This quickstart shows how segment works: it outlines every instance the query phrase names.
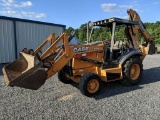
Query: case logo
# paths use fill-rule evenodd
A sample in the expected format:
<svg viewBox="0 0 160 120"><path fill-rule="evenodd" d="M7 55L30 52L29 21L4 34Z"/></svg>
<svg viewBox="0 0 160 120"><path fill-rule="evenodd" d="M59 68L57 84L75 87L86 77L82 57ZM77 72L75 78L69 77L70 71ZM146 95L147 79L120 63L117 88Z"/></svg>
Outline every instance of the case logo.
<svg viewBox="0 0 160 120"><path fill-rule="evenodd" d="M79 48L75 48L74 47L73 52L82 52L90 50L89 49L89 47L83 47Z"/></svg>

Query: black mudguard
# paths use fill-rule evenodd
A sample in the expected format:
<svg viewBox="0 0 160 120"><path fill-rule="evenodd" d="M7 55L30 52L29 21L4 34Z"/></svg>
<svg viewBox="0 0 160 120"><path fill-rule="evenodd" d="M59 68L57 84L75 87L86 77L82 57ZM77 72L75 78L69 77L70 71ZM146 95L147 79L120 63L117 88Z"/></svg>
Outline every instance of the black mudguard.
<svg viewBox="0 0 160 120"><path fill-rule="evenodd" d="M139 51L133 51L129 52L120 59L119 62L122 66L124 62L128 59L133 56L142 56L142 53Z"/></svg>

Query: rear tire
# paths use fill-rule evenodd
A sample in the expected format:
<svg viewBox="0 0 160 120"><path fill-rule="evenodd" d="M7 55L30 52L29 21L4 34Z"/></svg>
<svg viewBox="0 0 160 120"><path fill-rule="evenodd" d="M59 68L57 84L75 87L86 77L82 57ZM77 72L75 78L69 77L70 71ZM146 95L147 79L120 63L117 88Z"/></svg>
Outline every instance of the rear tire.
<svg viewBox="0 0 160 120"><path fill-rule="evenodd" d="M142 62L139 57L133 57L135 58L131 58L127 61L125 63L123 67L123 75L124 77L122 81L121 79L121 83L125 85L135 85L139 83L142 77L143 73L143 67Z"/></svg>
<svg viewBox="0 0 160 120"><path fill-rule="evenodd" d="M59 71L58 74L58 79L63 83L68 84L72 83L72 80L68 78L67 77L65 72L63 72L63 69Z"/></svg>
<svg viewBox="0 0 160 120"><path fill-rule="evenodd" d="M101 81L100 77L96 74L92 73L87 73L85 74L81 77L79 85L79 90L80 88L81 93L89 97L94 95L99 92L100 89L102 84Z"/></svg>

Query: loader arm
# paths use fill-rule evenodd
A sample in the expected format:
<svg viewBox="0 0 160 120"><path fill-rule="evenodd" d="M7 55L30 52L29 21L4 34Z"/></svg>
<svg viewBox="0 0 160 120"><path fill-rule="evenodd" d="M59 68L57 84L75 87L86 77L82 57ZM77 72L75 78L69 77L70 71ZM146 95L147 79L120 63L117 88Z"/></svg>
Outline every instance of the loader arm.
<svg viewBox="0 0 160 120"><path fill-rule="evenodd" d="M44 66L48 61L50 65L47 71L47 79L51 77L62 69L71 59L76 58L78 57L76 56L82 56L82 55L90 53L94 51L95 52L103 51L103 44L95 45L84 45L86 44L80 45L69 45L68 41L68 37L66 33L64 33L47 49L41 56L41 60L44 61ZM63 43L61 47L56 48L57 44L62 40L62 44ZM53 54L55 53L54 57L52 57L52 53ZM96 50L93 49L97 48L96 49ZM59 52L56 52L57 51Z"/></svg>
<svg viewBox="0 0 160 120"><path fill-rule="evenodd" d="M51 77L64 67L69 61L69 60L73 58L74 54L73 53L70 49L70 47L68 43L68 37L66 33L63 33L58 39L54 41L52 45L40 56L41 60L44 61L44 66L47 63L51 64L50 65L47 71L47 76L48 74L47 78L50 78ZM60 41L62 41L63 44L59 47L57 47L57 46ZM54 56L51 55L55 54L54 55Z"/></svg>
<svg viewBox="0 0 160 120"><path fill-rule="evenodd" d="M50 35L34 52L34 55L31 55L24 52L20 52L20 58L19 58L13 62L3 67L3 72L6 82L8 86L16 86L25 88L30 89L36 90L42 86L48 78L53 76L59 70L63 68L63 66L74 56L68 56L69 52L68 37L66 33L64 33L55 40L55 34ZM51 44L49 48L41 55L37 55L37 53L43 49L43 47L49 42L51 42ZM63 41L63 45L57 47L60 41Z"/></svg>
<svg viewBox="0 0 160 120"><path fill-rule="evenodd" d="M36 54L40 51L42 51L43 47L49 42L52 44L55 40L55 34L57 33L55 33L51 34L39 47L34 51L34 54Z"/></svg>

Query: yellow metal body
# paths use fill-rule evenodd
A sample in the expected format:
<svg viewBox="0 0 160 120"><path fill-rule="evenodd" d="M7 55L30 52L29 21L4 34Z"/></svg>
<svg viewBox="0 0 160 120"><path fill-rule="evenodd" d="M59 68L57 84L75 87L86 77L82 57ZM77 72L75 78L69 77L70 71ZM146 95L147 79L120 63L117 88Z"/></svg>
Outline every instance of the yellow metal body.
<svg viewBox="0 0 160 120"><path fill-rule="evenodd" d="M104 67L104 68L97 62L104 63L105 63L104 58L104 51L105 53L104 47L105 47L103 43L92 44L74 45L69 45L68 40L68 35L65 33L61 34L56 40L55 35L55 33L53 33L34 51L34 55L30 55L23 52L20 53L21 57L12 63L8 65L3 68L3 72L6 80L7 85L13 86L17 86L32 89L38 89L45 81L46 80L54 75L62 69L66 65L72 60L72 65L71 63L72 71L73 75L68 75L67 77L76 82L79 83L82 76L87 73L90 72L97 74L101 79L101 80L106 82L123 79L122 69L122 65L120 64L115 65L117 66L111 67ZM134 33L136 34L136 37L134 37L133 32L129 31L129 32L133 38L133 42L135 45L137 49L142 51L143 55L141 58L143 60L145 56L148 52L148 46L140 46L139 48L138 37L138 29L147 40L148 41L152 40L152 37L146 32L148 31L142 31L139 26L133 26ZM134 11L130 10L128 13L133 20L138 20L141 22L140 18L138 16ZM45 52L40 55L37 54L44 48L44 47L49 41L51 44ZM93 83L91 83L91 91L95 86L99 86L97 83L93 84L96 81L94 80L93 79ZM118 73L118 77L113 78L109 79L108 78L109 75L115 75L113 74L117 75ZM136 67L134 67L132 71L133 74L136 74L134 68L136 69ZM85 58L88 60L83 60L80 58ZM132 12L136 16L132 16ZM58 45L61 43L63 45Z"/></svg>
<svg viewBox="0 0 160 120"><path fill-rule="evenodd" d="M113 68L103 69L99 66L89 62L85 62L78 59L73 58L72 65L73 72L73 76L71 77L69 77L69 78L78 83L79 83L81 77L86 73L91 72L99 75L102 81L109 82L107 79L107 73L115 73L120 74L120 77L118 79L122 79L123 78L122 73L122 68L120 64L117 67ZM96 57L96 53L95 53L95 57L94 56L94 55L92 56L90 56L90 58L97 58ZM102 62L102 58L104 57L100 58ZM118 80L116 79L111 80L113 81L114 80Z"/></svg>
<svg viewBox="0 0 160 120"><path fill-rule="evenodd" d="M96 74L100 77L102 81L108 82L110 80L107 80L107 75L113 73L121 75L117 78L112 80L122 79L123 78L122 71L122 67L121 65L117 65L117 67L104 69L98 64L93 62L85 61L84 61L79 58L84 57L93 61L97 61L103 63L104 63L103 57L104 55L104 45L105 44L101 43L94 45L89 45L85 44L81 45L69 45L68 41L68 37L66 33L61 34L55 41L55 33L51 35L35 50L34 55L30 55L23 52L21 52L21 57L12 63L4 67L3 70L7 84L8 85L13 86L17 86L26 88L31 89L38 89L45 81L46 80L54 75L58 72L71 60L72 60L72 67L73 75L67 77L78 83L80 82L80 78L85 74L89 72L95 73ZM48 42L52 42L50 46L43 54L39 56L40 61L38 63L37 57L36 57L38 52L42 50L43 48ZM44 65L49 63L50 67L44 67ZM58 46L60 42L64 45L59 46ZM40 84L38 81L40 78ZM38 77L41 75L41 78Z"/></svg>
<svg viewBox="0 0 160 120"><path fill-rule="evenodd" d="M91 72L99 75L103 81L107 82L107 72L111 73L115 73L120 74L120 77L117 79L121 79L123 78L122 73L122 69L121 65L119 65L115 68L101 69L101 66L98 66L100 65L89 62L83 61L79 59L75 56L80 55L81 55L89 59L95 60L100 62L104 62L103 58L104 54L104 45L103 43L94 45L69 45L67 41L68 41L68 37L66 33L63 33L45 52L41 55L41 59L44 59L47 55L52 53L52 51L57 51L59 52L61 48L56 48L56 46L59 42L59 41L63 40L65 48L64 49L60 56L54 63L51 68L47 71L48 77L46 78L50 78L51 77L59 71L72 59L72 64L73 76L69 78L78 83L82 75L83 75L86 73ZM75 48L88 48L86 51L82 52L74 52L75 50ZM49 57L45 60L47 61L51 61L49 60L54 56L51 56L51 58ZM36 50L37 51L39 51L41 47Z"/></svg>

